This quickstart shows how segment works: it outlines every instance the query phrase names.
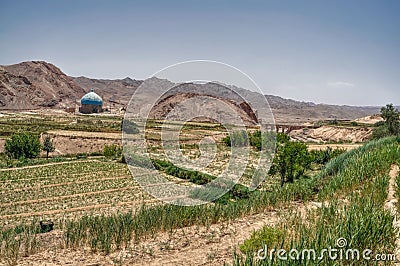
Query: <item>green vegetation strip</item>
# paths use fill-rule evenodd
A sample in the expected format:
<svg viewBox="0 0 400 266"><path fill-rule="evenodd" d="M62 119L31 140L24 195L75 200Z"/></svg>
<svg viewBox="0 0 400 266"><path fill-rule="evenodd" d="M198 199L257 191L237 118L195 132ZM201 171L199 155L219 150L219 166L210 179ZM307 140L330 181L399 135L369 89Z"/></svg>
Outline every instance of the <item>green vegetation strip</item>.
<svg viewBox="0 0 400 266"><path fill-rule="evenodd" d="M351 257L333 260L327 254L321 258L322 250L331 247L337 247L336 241L341 238L346 239L347 243L342 249L357 249L361 252L369 248L375 254L394 254L396 232L392 225L394 217L383 206L387 196L389 178L388 173L393 163L400 164L400 155L399 138L393 137L370 143L356 150L343 154L329 163L321 174L317 176L316 185L323 185L318 197L321 200L329 200L320 209L309 211L304 220L298 215L294 215L275 227L266 227L254 233L251 238L241 245L241 249L246 255L234 254L234 265L370 265L377 262L357 260ZM311 249L316 252L316 259L298 257L284 261L278 259L275 252L270 259L269 252L266 259L258 259L254 253L260 249L265 249L265 244L270 249L279 249L300 251Z"/></svg>

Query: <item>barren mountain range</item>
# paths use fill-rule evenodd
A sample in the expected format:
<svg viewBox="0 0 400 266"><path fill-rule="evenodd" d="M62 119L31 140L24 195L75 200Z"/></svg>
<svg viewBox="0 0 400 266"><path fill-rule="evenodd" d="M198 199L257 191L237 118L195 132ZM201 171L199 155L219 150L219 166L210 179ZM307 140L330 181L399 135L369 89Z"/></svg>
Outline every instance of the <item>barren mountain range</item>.
<svg viewBox="0 0 400 266"><path fill-rule="evenodd" d="M43 108L62 109L74 105L90 88L94 88L96 92L102 97L106 106L111 105L118 107L122 107L126 105L130 99L132 94L143 81L128 78L112 80L104 79L95 79L84 77L71 77L62 72L59 68L52 64L42 61L30 61L12 65L0 66L0 110L22 110ZM321 120L344 119L354 119L379 113L379 107L363 107L316 104L309 102L301 102L270 95L266 95L277 122L280 123L301 123ZM200 89L213 89L211 84L206 83ZM170 81L162 80L153 81L161 84ZM226 95L220 95L221 98L228 99L232 96Z"/></svg>

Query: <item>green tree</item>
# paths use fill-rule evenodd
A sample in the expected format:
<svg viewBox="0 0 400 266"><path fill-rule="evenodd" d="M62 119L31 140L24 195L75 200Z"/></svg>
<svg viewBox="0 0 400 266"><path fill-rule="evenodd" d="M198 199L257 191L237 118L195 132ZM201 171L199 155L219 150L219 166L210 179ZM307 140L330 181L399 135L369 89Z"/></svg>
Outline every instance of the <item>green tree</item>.
<svg viewBox="0 0 400 266"><path fill-rule="evenodd" d="M42 148L46 153L46 158L50 157L49 156L49 153L54 151L55 149L53 142L51 140L50 136L46 136L43 142L43 148Z"/></svg>
<svg viewBox="0 0 400 266"><path fill-rule="evenodd" d="M381 110L381 117L385 120L379 122L375 124L375 127L373 131L372 136L373 139L377 139L393 135L399 135L400 133L399 111L398 110L394 108L393 104L387 104L386 107L382 107Z"/></svg>
<svg viewBox="0 0 400 266"><path fill-rule="evenodd" d="M311 167L312 157L308 151L306 144L298 142L291 141L285 134L277 136L278 143L277 144L274 161L269 174L279 174L281 179L281 187L286 182L293 182L295 178L298 178L304 175L305 171Z"/></svg>
<svg viewBox="0 0 400 266"><path fill-rule="evenodd" d="M28 133L17 133L12 135L11 139L7 139L5 143L5 150L6 154L12 158L18 159L23 158L30 158L28 159L34 158L38 156L40 152L42 147L38 136Z"/></svg>
<svg viewBox="0 0 400 266"><path fill-rule="evenodd" d="M398 135L400 132L399 112L398 110L394 108L393 104L387 104L386 107L382 107L381 110L381 115L384 120L385 120L385 124L388 130L390 135Z"/></svg>

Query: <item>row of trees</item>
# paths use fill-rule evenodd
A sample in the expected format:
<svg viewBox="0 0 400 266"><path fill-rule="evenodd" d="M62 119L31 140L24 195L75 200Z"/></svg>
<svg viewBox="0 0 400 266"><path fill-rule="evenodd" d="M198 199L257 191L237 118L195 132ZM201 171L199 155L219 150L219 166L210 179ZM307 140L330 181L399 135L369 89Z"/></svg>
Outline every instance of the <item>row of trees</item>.
<svg viewBox="0 0 400 266"><path fill-rule="evenodd" d="M273 132L262 132L258 130L250 133L244 130L237 130L239 131L234 131L221 140L228 146L239 147L251 146L255 148L260 151L261 149L268 150L273 150L273 143L276 138L276 134Z"/></svg>
<svg viewBox="0 0 400 266"><path fill-rule="evenodd" d="M27 133L17 133L13 134L11 138L6 140L5 145L5 152L10 158L17 159L27 158L28 159L36 158L42 150L46 152L47 158L48 158L50 152L53 152L55 149L54 145L51 140L49 136L45 137L42 144L38 136L33 134Z"/></svg>

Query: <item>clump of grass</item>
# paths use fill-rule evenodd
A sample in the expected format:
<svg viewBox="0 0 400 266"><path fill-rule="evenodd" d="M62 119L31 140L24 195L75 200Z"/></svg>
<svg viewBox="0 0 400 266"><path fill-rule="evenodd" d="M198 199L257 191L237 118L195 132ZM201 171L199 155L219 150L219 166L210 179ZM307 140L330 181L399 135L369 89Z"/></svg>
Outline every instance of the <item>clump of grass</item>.
<svg viewBox="0 0 400 266"><path fill-rule="evenodd" d="M21 255L26 256L30 255L36 252L39 248L40 244L37 238L37 233L40 233L40 229L36 220L35 220L30 223L32 224L24 225L20 225L13 228L0 228L0 263L5 262L10 265L16 265L18 260Z"/></svg>
<svg viewBox="0 0 400 266"><path fill-rule="evenodd" d="M286 231L282 228L270 226L265 226L260 230L254 231L249 239L245 240L244 243L240 245L240 250L244 253L251 253L255 252L266 245L272 248L276 247L281 244L285 237Z"/></svg>

